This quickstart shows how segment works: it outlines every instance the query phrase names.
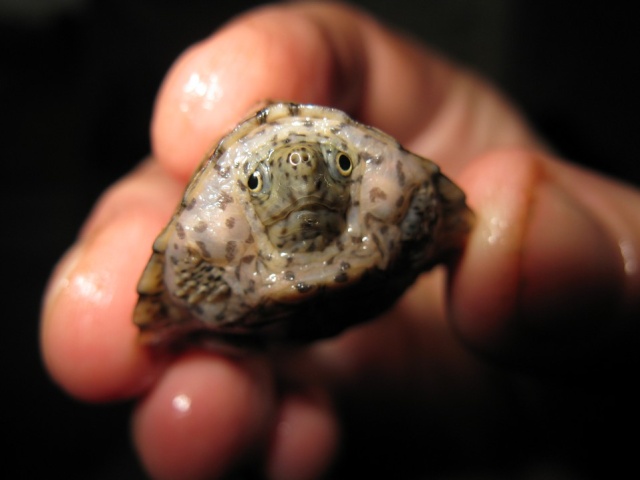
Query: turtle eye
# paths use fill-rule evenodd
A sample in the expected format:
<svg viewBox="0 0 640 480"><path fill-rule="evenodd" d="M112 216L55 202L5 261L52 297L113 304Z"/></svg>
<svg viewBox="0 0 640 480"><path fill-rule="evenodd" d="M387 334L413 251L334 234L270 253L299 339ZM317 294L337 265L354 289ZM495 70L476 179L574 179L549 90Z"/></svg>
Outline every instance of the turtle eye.
<svg viewBox="0 0 640 480"><path fill-rule="evenodd" d="M247 182L247 186L251 192L256 193L262 190L263 184L263 180L262 175L258 169L249 176Z"/></svg>
<svg viewBox="0 0 640 480"><path fill-rule="evenodd" d="M352 161L348 155L344 153L338 153L335 161L336 167L338 171L342 176L346 177L351 174L353 169L353 165Z"/></svg>

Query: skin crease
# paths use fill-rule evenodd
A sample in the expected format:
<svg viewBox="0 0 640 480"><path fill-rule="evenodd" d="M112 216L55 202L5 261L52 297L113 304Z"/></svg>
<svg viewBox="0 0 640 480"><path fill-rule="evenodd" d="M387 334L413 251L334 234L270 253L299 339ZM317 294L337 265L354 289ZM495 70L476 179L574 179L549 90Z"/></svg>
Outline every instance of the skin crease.
<svg viewBox="0 0 640 480"><path fill-rule="evenodd" d="M79 239L52 274L42 315L41 342L44 361L56 383L76 397L93 403L141 397L132 420L134 441L142 462L152 478L219 478L231 472L263 472L269 479L316 479L334 463L341 446L348 449L347 430L355 424L369 427L360 439L375 473L376 457L395 455L400 464L421 468L397 442L409 434L429 442L434 423L447 431L447 440L456 451L491 455L485 440L508 417L507 397L498 385L511 378L513 368L535 373L536 398L543 398L546 374L581 383L577 366L597 364L603 371L588 382L597 385L614 363L640 312L640 193L635 189L554 158L509 105L485 83L381 25L357 10L331 3L296 3L251 11L185 52L171 68L159 93L152 121L153 156L106 192L81 231ZM249 353L235 357L200 351L174 356L155 354L139 347L131 320L136 282L149 257L152 241L169 219L190 176L207 150L264 98L333 105L395 136L408 148L437 161L465 191L478 219L465 251L447 278L442 268L420 279L390 312L335 339L269 356ZM385 419L401 433L380 433L375 426Z"/></svg>

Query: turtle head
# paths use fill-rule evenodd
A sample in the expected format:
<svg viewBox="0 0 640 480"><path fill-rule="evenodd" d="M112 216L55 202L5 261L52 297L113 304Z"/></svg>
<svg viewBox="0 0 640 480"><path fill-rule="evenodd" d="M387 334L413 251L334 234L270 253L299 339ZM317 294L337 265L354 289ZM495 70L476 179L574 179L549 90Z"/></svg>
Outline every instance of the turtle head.
<svg viewBox="0 0 640 480"><path fill-rule="evenodd" d="M283 252L312 251L321 249L342 233L346 224L346 213L350 203L350 186L354 163L349 155L330 144L300 142L286 144L273 149L265 160L256 164L246 177L246 186L251 196L251 200L258 217L264 225L270 241Z"/></svg>

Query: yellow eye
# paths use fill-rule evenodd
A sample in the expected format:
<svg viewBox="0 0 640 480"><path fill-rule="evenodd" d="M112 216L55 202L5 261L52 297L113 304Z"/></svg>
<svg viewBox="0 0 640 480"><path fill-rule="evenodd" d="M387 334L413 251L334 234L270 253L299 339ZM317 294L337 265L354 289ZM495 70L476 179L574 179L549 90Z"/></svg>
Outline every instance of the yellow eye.
<svg viewBox="0 0 640 480"><path fill-rule="evenodd" d="M339 153L336 157L336 167L339 173L343 176L348 176L352 173L353 165L352 161L349 156L344 153Z"/></svg>
<svg viewBox="0 0 640 480"><path fill-rule="evenodd" d="M262 190L263 182L262 175L259 170L255 170L249 177L247 182L247 186L251 192L257 193Z"/></svg>

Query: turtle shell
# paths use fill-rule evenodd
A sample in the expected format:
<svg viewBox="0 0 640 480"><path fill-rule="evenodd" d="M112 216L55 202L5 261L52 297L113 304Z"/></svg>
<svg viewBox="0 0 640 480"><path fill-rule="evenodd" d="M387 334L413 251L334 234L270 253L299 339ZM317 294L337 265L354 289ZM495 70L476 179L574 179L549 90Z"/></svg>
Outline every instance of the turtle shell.
<svg viewBox="0 0 640 480"><path fill-rule="evenodd" d="M139 299L133 319L146 343L171 343L209 336L233 341L308 341L334 335L352 325L372 318L391 306L417 276L434 265L444 261L463 247L474 216L466 205L464 193L439 171L437 164L406 151L395 139L374 128L358 123L339 110L320 106L275 102L236 126L204 161L191 180L174 215L154 243L152 256L138 284Z"/></svg>

